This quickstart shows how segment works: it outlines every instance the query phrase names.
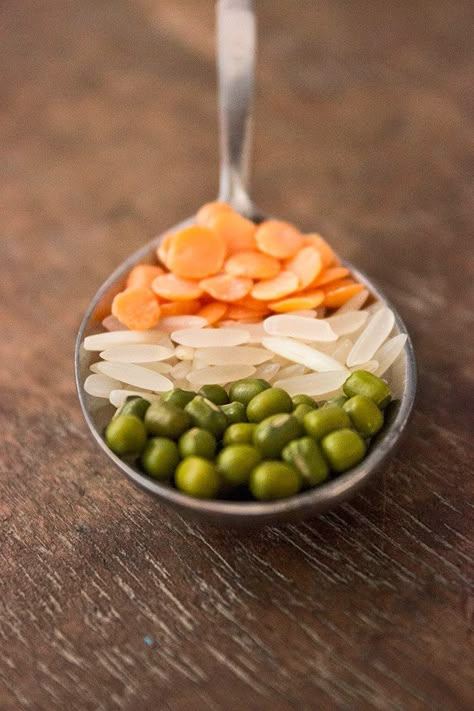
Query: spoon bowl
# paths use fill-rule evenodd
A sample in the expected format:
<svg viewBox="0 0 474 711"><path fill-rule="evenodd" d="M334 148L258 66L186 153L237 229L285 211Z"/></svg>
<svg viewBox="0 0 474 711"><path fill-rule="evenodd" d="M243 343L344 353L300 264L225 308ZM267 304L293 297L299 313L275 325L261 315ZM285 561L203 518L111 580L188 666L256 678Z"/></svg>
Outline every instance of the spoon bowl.
<svg viewBox="0 0 474 711"><path fill-rule="evenodd" d="M358 466L320 486L287 499L263 503L250 501L200 500L184 494L169 485L157 482L115 455L104 442L103 433L114 412L113 406L87 394L83 385L98 354L84 350L83 343L85 337L103 331L102 320L109 312L114 296L123 289L129 272L137 263L156 262L156 247L166 235L191 225L195 218L190 217L134 253L111 274L95 295L83 319L78 333L75 352L75 372L78 395L85 419L94 438L109 458L135 484L181 512L211 522L234 526L250 526L281 523L303 519L328 510L353 495L383 469L384 462L399 443L413 407L416 389L416 367L412 343L408 337L403 351L387 373L396 400L388 410L384 428L374 440L366 457ZM256 26L252 0L218 0L218 63L221 141L220 200L227 202L242 215L258 223L262 216L249 197L247 185L251 106L255 59ZM344 262L359 282L363 283L372 295L387 305L395 314L395 329L405 334L407 330L401 318L376 285L364 274L349 263Z"/></svg>
<svg viewBox="0 0 474 711"><path fill-rule="evenodd" d="M163 502L179 509L182 513L192 515L206 521L233 526L250 526L281 523L303 519L324 512L352 496L382 470L385 461L399 443L413 407L416 388L416 367L412 343L409 337L401 354L388 373L393 393L397 399L388 415L384 428L374 441L365 459L356 467L321 486L287 499L267 503L193 499L168 485L156 482L112 453L104 441L103 433L115 410L110 404L92 397L85 392L84 385L90 366L97 358L97 354L84 349L82 345L85 337L102 331L101 316L111 302L115 294L123 288L127 274L135 264L154 260L157 247L165 235L155 239L127 259L105 282L94 297L80 327L76 343L75 360L76 381L79 398L85 419L94 438L105 453L131 481ZM369 278L350 264L345 262L358 280L365 285L372 295L381 300L394 312L396 331L406 333L406 328L400 316ZM187 220L172 230L187 226L193 220Z"/></svg>

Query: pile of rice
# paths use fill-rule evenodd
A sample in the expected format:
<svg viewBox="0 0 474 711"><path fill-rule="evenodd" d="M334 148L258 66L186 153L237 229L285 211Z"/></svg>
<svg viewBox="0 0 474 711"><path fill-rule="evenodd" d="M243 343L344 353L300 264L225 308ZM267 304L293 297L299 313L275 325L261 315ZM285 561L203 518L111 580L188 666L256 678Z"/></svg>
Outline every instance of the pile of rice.
<svg viewBox="0 0 474 711"><path fill-rule="evenodd" d="M175 316L161 319L158 329L143 332L127 330L111 316L103 321L106 331L85 338L83 348L100 354L100 360L92 364L84 386L87 393L101 401L107 400L118 409L129 395L139 395L151 401L159 398L159 394L175 387L196 390L207 384L227 385L239 379L251 377L262 378L293 395L304 393L320 402L342 394L342 385L352 371L363 369L383 377L403 351L407 336L396 329L394 314L380 301L364 306L370 294L365 289L328 317L320 309L270 316L259 323L223 322L216 328L209 327L204 319L194 316Z"/></svg>

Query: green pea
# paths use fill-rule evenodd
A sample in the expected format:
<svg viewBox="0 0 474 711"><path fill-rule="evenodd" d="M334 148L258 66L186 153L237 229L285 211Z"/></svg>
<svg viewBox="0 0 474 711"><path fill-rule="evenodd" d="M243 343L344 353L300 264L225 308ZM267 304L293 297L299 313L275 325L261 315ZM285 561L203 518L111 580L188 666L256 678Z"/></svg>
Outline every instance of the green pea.
<svg viewBox="0 0 474 711"><path fill-rule="evenodd" d="M146 473L156 479L163 481L167 481L171 479L180 460L178 448L175 442L170 439L161 437L149 438L141 457L141 463Z"/></svg>
<svg viewBox="0 0 474 711"><path fill-rule="evenodd" d="M341 473L355 466L364 458L366 451L366 446L363 440L359 434L353 430L349 429L339 429L328 434L322 439L321 444L322 451L329 462L331 469L338 473Z"/></svg>
<svg viewBox="0 0 474 711"><path fill-rule="evenodd" d="M329 467L323 456L319 446L310 436L293 441L284 448L282 455L284 461L293 466L301 474L304 484L309 487L313 487L319 485L327 479L329 475Z"/></svg>
<svg viewBox="0 0 474 711"><path fill-rule="evenodd" d="M225 432L223 439L224 446L228 446L234 444L252 444L255 428L256 430L257 425L253 423L236 423L230 425Z"/></svg>
<svg viewBox="0 0 474 711"><path fill-rule="evenodd" d="M347 400L343 408L350 418L355 429L365 438L374 436L383 427L384 417L382 413L373 400L363 395L357 395Z"/></svg>
<svg viewBox="0 0 474 711"><path fill-rule="evenodd" d="M292 397L292 401L294 408L302 404L312 408L310 409L317 409L318 405L316 401L311 397L307 395L303 394L299 394Z"/></svg>
<svg viewBox="0 0 474 711"><path fill-rule="evenodd" d="M208 384L203 386L199 391L198 394L204 397L219 406L229 404L229 397L227 393L223 387L219 385Z"/></svg>
<svg viewBox="0 0 474 711"><path fill-rule="evenodd" d="M367 371L361 370L353 372L345 382L343 386L344 393L349 397L357 395L364 395L371 398L382 410L388 405L391 399L391 392L389 386L382 379Z"/></svg>
<svg viewBox="0 0 474 711"><path fill-rule="evenodd" d="M335 406L342 407L346 403L348 399L347 396L342 395L342 396L335 397L327 401L324 406L337 405Z"/></svg>
<svg viewBox="0 0 474 711"><path fill-rule="evenodd" d="M203 458L194 456L190 456L183 460L178 466L175 473L175 483L178 489L187 494L195 498L210 499L215 498L219 491L221 484L220 476L214 464Z"/></svg>
<svg viewBox="0 0 474 711"><path fill-rule="evenodd" d="M301 478L299 474L292 466L280 461L267 461L258 465L251 473L249 487L251 492L255 499L267 501L285 498L297 494L301 487Z"/></svg>
<svg viewBox="0 0 474 711"><path fill-rule="evenodd" d="M222 406L221 407L222 412L225 414L228 422L230 424L238 423L247 421L246 412L246 407L240 402L233 402Z"/></svg>
<svg viewBox="0 0 474 711"><path fill-rule="evenodd" d="M142 421L150 405L149 401L139 396L129 396L123 405L118 414L121 415L134 415L139 417Z"/></svg>
<svg viewBox="0 0 474 711"><path fill-rule="evenodd" d="M247 417L250 422L259 422L273 415L283 413L290 413L293 409L293 403L288 393L280 388L269 388L255 396L247 405Z"/></svg>
<svg viewBox="0 0 474 711"><path fill-rule="evenodd" d="M216 437L208 431L197 427L193 427L182 435L178 444L181 457L196 456L211 460L214 458L217 447Z"/></svg>
<svg viewBox="0 0 474 711"><path fill-rule="evenodd" d="M185 408L185 412L189 414L194 425L210 432L218 439L221 437L227 426L227 420L226 416L216 404L198 394Z"/></svg>
<svg viewBox="0 0 474 711"><path fill-rule="evenodd" d="M176 388L164 393L163 393L160 399L162 403L166 402L182 409L186 408L185 407L197 394L193 391L189 391L178 388Z"/></svg>
<svg viewBox="0 0 474 711"><path fill-rule="evenodd" d="M224 480L234 486L244 485L248 482L251 472L260 462L262 458L260 452L253 446L246 444L235 444L224 448L220 453L217 459L217 467Z"/></svg>
<svg viewBox="0 0 474 711"><path fill-rule="evenodd" d="M308 434L318 440L319 440L327 434L338 429L351 427L351 422L347 414L343 409L335 405L329 405L307 414L304 419L304 426Z"/></svg>
<svg viewBox="0 0 474 711"><path fill-rule="evenodd" d="M297 405L292 414L300 423L300 424L304 425L304 417L310 412L311 412L315 409L310 406L305 404Z"/></svg>
<svg viewBox="0 0 474 711"><path fill-rule="evenodd" d="M184 410L167 402L158 401L151 404L145 416L145 427L149 433L156 436L167 437L173 439L178 439L185 431L191 427L191 419L188 413Z"/></svg>
<svg viewBox="0 0 474 711"><path fill-rule="evenodd" d="M147 438L146 430L143 421L135 415L130 415L124 414L113 418L106 428L105 437L108 446L116 455L121 456L131 454L139 454L145 446Z"/></svg>
<svg viewBox="0 0 474 711"><path fill-rule="evenodd" d="M254 434L254 444L261 452L264 459L275 459L279 457L283 449L289 442L302 436L303 432L303 428L298 421L293 415L282 413L265 419L257 425Z"/></svg>
<svg viewBox="0 0 474 711"><path fill-rule="evenodd" d="M269 383L262 379L256 379L250 378L237 381L231 385L229 393L231 400L240 402L246 406L247 406L251 399L258 394L271 387Z"/></svg>

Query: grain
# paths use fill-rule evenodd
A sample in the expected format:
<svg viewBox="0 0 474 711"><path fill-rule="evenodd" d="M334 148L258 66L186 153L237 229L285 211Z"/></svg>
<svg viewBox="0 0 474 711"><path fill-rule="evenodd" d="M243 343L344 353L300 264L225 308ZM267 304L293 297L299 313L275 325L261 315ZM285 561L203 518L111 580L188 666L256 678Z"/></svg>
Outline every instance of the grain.
<svg viewBox="0 0 474 711"><path fill-rule="evenodd" d="M360 310L362 311L350 311L327 318L326 323L328 323L337 336L341 336L353 333L362 327L367 321L369 315L366 311Z"/></svg>
<svg viewBox="0 0 474 711"><path fill-rule="evenodd" d="M206 367L192 371L188 374L187 379L190 384L197 387L209 384L217 384L224 385L233 381L249 377L255 374L256 368L252 366L242 365L225 365L227 366Z"/></svg>
<svg viewBox="0 0 474 711"><path fill-rule="evenodd" d="M83 345L85 350L94 351L102 351L113 346L131 344L158 344L163 340L164 333L158 330L140 331L122 330L91 335L86 337Z"/></svg>
<svg viewBox="0 0 474 711"><path fill-rule="evenodd" d="M372 315L365 329L357 339L347 357L346 363L350 367L361 364L371 359L387 338L392 330L394 323L394 316L390 309L384 307Z"/></svg>
<svg viewBox="0 0 474 711"><path fill-rule="evenodd" d="M320 373L313 373L290 378L281 379L275 380L274 387L279 387L287 391L290 396L302 393L315 397L317 396L321 397L330 395L341 388L347 376L346 372L340 371L328 371Z"/></svg>
<svg viewBox="0 0 474 711"><path fill-rule="evenodd" d="M378 377L382 376L395 361L403 350L408 337L407 334L398 334L384 343L381 347L375 354L374 358L380 363L375 373Z"/></svg>
<svg viewBox="0 0 474 711"><path fill-rule="evenodd" d="M160 345L144 344L126 344L112 347L100 353L101 358L106 361L124 363L151 363L157 361L166 360L174 356L174 349L167 348Z"/></svg>
<svg viewBox="0 0 474 711"><path fill-rule="evenodd" d="M196 350L196 356L210 365L227 365L230 363L237 365L259 365L273 358L273 354L264 348L260 348L247 346L240 346L238 347L213 347L200 349Z"/></svg>
<svg viewBox="0 0 474 711"><path fill-rule="evenodd" d="M268 334L276 336L283 336L300 339L306 341L313 341L328 342L337 340L337 336L329 324L327 320L323 320L291 315L278 315L268 317L264 322L264 329Z"/></svg>
<svg viewBox="0 0 474 711"><path fill-rule="evenodd" d="M159 392L165 392L173 387L173 383L163 375L150 369L138 365L126 363L115 363L102 361L98 366L99 372L103 374L127 384L147 390Z"/></svg>
<svg viewBox="0 0 474 711"><path fill-rule="evenodd" d="M289 360L305 366L312 370L320 372L339 370L347 372L343 365L339 362L323 353L311 347L288 338L269 337L264 339L262 343L267 348L273 352Z"/></svg>
<svg viewBox="0 0 474 711"><path fill-rule="evenodd" d="M118 380L101 373L93 373L87 377L84 383L84 390L90 395L99 398L108 398L111 391L120 387L121 382Z"/></svg>
<svg viewBox="0 0 474 711"><path fill-rule="evenodd" d="M226 328L218 329L207 328L205 329L185 329L176 331L171 334L172 340L179 344L195 348L202 348L222 346L232 347L249 342L250 336L247 330Z"/></svg>

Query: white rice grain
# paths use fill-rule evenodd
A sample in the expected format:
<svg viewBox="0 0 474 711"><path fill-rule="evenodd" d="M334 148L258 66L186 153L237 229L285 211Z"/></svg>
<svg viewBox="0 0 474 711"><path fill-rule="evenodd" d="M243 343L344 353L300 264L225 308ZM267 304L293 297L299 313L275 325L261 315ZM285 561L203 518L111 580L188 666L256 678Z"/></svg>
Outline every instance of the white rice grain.
<svg viewBox="0 0 474 711"><path fill-rule="evenodd" d="M102 361L98 366L99 372L110 377L132 386L141 388L155 392L165 392L173 387L173 382L163 375L150 369L138 365L126 363L115 363Z"/></svg>
<svg viewBox="0 0 474 711"><path fill-rule="evenodd" d="M241 329L221 328L223 329L205 328L203 329L186 329L174 331L171 335L172 340L178 344L195 348L203 348L225 346L231 347L240 345L248 342L250 337L248 331Z"/></svg>
<svg viewBox="0 0 474 711"><path fill-rule="evenodd" d="M341 314L350 311L357 311L364 305L367 300L369 296L369 291L365 289L356 294L338 309L337 308L336 314Z"/></svg>
<svg viewBox="0 0 474 711"><path fill-rule="evenodd" d="M160 345L146 344L130 344L128 345L121 345L112 347L100 353L101 358L106 361L124 363L150 363L169 359L175 355L174 349L167 348Z"/></svg>
<svg viewBox="0 0 474 711"><path fill-rule="evenodd" d="M347 338L340 338L337 343L336 347L332 353L331 356L342 364L345 364L348 355L353 346L353 341Z"/></svg>
<svg viewBox="0 0 474 711"><path fill-rule="evenodd" d="M249 338L248 343L260 343L262 340L267 335L265 331L263 326L263 322L254 323L250 324L244 324L239 322L226 320L228 321L222 321L218 328L231 328L245 330L249 334Z"/></svg>
<svg viewBox="0 0 474 711"><path fill-rule="evenodd" d="M381 377L396 360L402 352L408 337L407 334L398 334L384 343L374 356L379 362L379 366L375 372L377 376Z"/></svg>
<svg viewBox="0 0 474 711"><path fill-rule="evenodd" d="M101 373L93 373L87 377L84 383L84 390L90 395L99 398L108 398L111 391L120 387L121 381Z"/></svg>
<svg viewBox="0 0 474 711"><path fill-rule="evenodd" d="M197 387L209 384L218 384L222 385L244 378L253 376L256 372L256 368L252 366L242 365L228 365L203 368L199 370L193 370L188 374L187 379L190 384Z"/></svg>
<svg viewBox="0 0 474 711"><path fill-rule="evenodd" d="M334 371L339 370L347 372L345 367L341 363L321 352L311 347L288 338L282 338L271 337L263 339L263 345L271 351L292 361L303 365L312 370L319 372Z"/></svg>
<svg viewBox="0 0 474 711"><path fill-rule="evenodd" d="M307 341L312 341L329 342L337 340L337 336L331 327L327 320L318 319L289 315L279 315L266 318L264 322L264 328L268 335L289 337Z"/></svg>
<svg viewBox="0 0 474 711"><path fill-rule="evenodd" d="M279 387L287 391L290 396L304 393L313 397L317 396L322 397L332 395L332 393L342 387L344 382L347 377L347 372L339 371L330 371L319 373L313 373L291 378L279 379L275 381L274 387Z"/></svg>
<svg viewBox="0 0 474 711"><path fill-rule="evenodd" d="M262 348L246 346L238 346L236 347L211 347L196 350L196 356L205 362L210 365L227 365L230 363L237 365L259 365L272 359L273 354L266 349Z"/></svg>
<svg viewBox="0 0 474 711"><path fill-rule="evenodd" d="M364 325L368 318L369 314L363 310L358 311L351 311L329 317L326 321L337 335L338 336L348 335L355 332Z"/></svg>
<svg viewBox="0 0 474 711"><path fill-rule="evenodd" d="M87 336L84 341L84 348L89 351L103 351L114 346L130 344L156 344L160 343L165 335L160 331L153 330L147 331L135 331L126 330L122 331L114 331Z"/></svg>
<svg viewBox="0 0 474 711"><path fill-rule="evenodd" d="M370 317L368 324L361 334L355 342L353 347L347 357L346 364L350 367L364 363L372 359L375 353L381 346L387 338L392 330L394 323L394 314L386 307L384 307Z"/></svg>

